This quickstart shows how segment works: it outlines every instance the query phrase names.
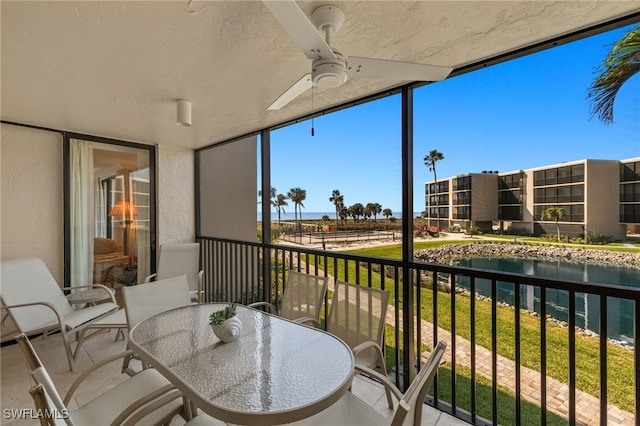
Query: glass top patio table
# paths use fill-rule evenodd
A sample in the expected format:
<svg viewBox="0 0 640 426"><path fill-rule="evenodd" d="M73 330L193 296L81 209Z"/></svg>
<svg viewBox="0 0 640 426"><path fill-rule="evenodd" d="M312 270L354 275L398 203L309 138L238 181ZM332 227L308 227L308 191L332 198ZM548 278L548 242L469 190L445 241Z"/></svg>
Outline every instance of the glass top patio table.
<svg viewBox="0 0 640 426"><path fill-rule="evenodd" d="M225 344L215 336L208 322L209 315L228 304L201 304L187 306L162 313L140 322L129 332L132 349L159 371L204 412L223 421L236 424L279 424L303 419L327 408L339 399L350 387L354 369L354 358L348 346L338 338L321 330L308 327L250 308L238 306L238 316L243 324L243 330L238 340Z"/></svg>

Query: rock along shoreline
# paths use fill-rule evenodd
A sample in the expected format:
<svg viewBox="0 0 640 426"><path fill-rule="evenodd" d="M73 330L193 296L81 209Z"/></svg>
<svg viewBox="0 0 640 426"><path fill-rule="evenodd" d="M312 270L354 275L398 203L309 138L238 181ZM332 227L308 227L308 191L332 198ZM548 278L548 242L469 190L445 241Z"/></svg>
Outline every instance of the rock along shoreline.
<svg viewBox="0 0 640 426"><path fill-rule="evenodd" d="M435 248L419 250L414 253L415 259L430 263L449 264L463 258L478 256L496 256L527 258L532 258L544 260L556 260L561 259L566 262L599 264L631 267L640 269L640 254L625 252L617 252L605 250L599 250L523 244L503 243L490 243L481 242L468 244L453 244Z"/></svg>

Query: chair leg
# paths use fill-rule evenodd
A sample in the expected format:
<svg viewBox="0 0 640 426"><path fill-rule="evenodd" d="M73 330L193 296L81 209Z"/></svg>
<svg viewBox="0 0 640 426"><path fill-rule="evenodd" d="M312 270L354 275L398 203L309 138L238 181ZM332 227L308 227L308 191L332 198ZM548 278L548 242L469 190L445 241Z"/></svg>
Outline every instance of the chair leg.
<svg viewBox="0 0 640 426"><path fill-rule="evenodd" d="M376 346L378 357L378 361L381 371L382 374L386 377L387 377L387 372L385 359L383 354L380 348ZM385 387L385 391L388 403L388 405L390 409L394 409L394 405L393 398L391 394L391 390L386 386Z"/></svg>
<svg viewBox="0 0 640 426"><path fill-rule="evenodd" d="M114 342L117 342L119 337L121 337L123 341L125 340L125 336L124 333L123 328L118 328L116 334Z"/></svg>
<svg viewBox="0 0 640 426"><path fill-rule="evenodd" d="M78 354L81 347L85 339L85 335L87 330L83 329L77 335L77 340L75 349L73 353L73 360L77 359Z"/></svg>
<svg viewBox="0 0 640 426"><path fill-rule="evenodd" d="M75 359L73 355L73 353L71 349L71 343L69 339L69 334L65 332L61 332L64 344L68 362L69 366L69 368L72 373L75 372L74 368L75 364Z"/></svg>

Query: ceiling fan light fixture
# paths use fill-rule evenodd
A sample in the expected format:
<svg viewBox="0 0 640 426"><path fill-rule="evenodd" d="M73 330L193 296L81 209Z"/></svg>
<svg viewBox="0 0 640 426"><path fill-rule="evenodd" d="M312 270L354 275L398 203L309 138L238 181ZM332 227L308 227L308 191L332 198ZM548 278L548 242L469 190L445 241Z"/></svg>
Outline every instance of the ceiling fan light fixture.
<svg viewBox="0 0 640 426"><path fill-rule="evenodd" d="M314 85L326 88L334 88L342 86L346 82L348 77L346 67L346 63L341 54L336 51L334 51L337 57L328 59L319 59L313 62L312 71L312 78Z"/></svg>

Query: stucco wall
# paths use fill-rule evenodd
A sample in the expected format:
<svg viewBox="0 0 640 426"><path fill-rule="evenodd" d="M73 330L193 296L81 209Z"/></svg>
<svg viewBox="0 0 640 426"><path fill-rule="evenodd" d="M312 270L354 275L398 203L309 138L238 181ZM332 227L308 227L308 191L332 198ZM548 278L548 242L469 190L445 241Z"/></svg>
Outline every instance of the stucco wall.
<svg viewBox="0 0 640 426"><path fill-rule="evenodd" d="M190 149L168 146L160 146L158 150L158 195L159 200L158 215L158 244L191 242L195 241L195 218L194 207L195 203L194 174L194 151Z"/></svg>
<svg viewBox="0 0 640 426"><path fill-rule="evenodd" d="M1 245L0 258L10 258L22 256L36 256L42 258L56 280L62 285L63 275L63 153L62 137L59 133L37 130L2 123L0 130L0 181L0 237Z"/></svg>
<svg viewBox="0 0 640 426"><path fill-rule="evenodd" d="M58 283L63 284L63 160L62 137L59 133L32 129L24 127L2 124L0 136L1 157L0 234L1 249L0 258L7 258L31 255L42 258ZM195 240L194 189L194 153L191 149L168 146L158 147L158 244L178 242L190 242Z"/></svg>

